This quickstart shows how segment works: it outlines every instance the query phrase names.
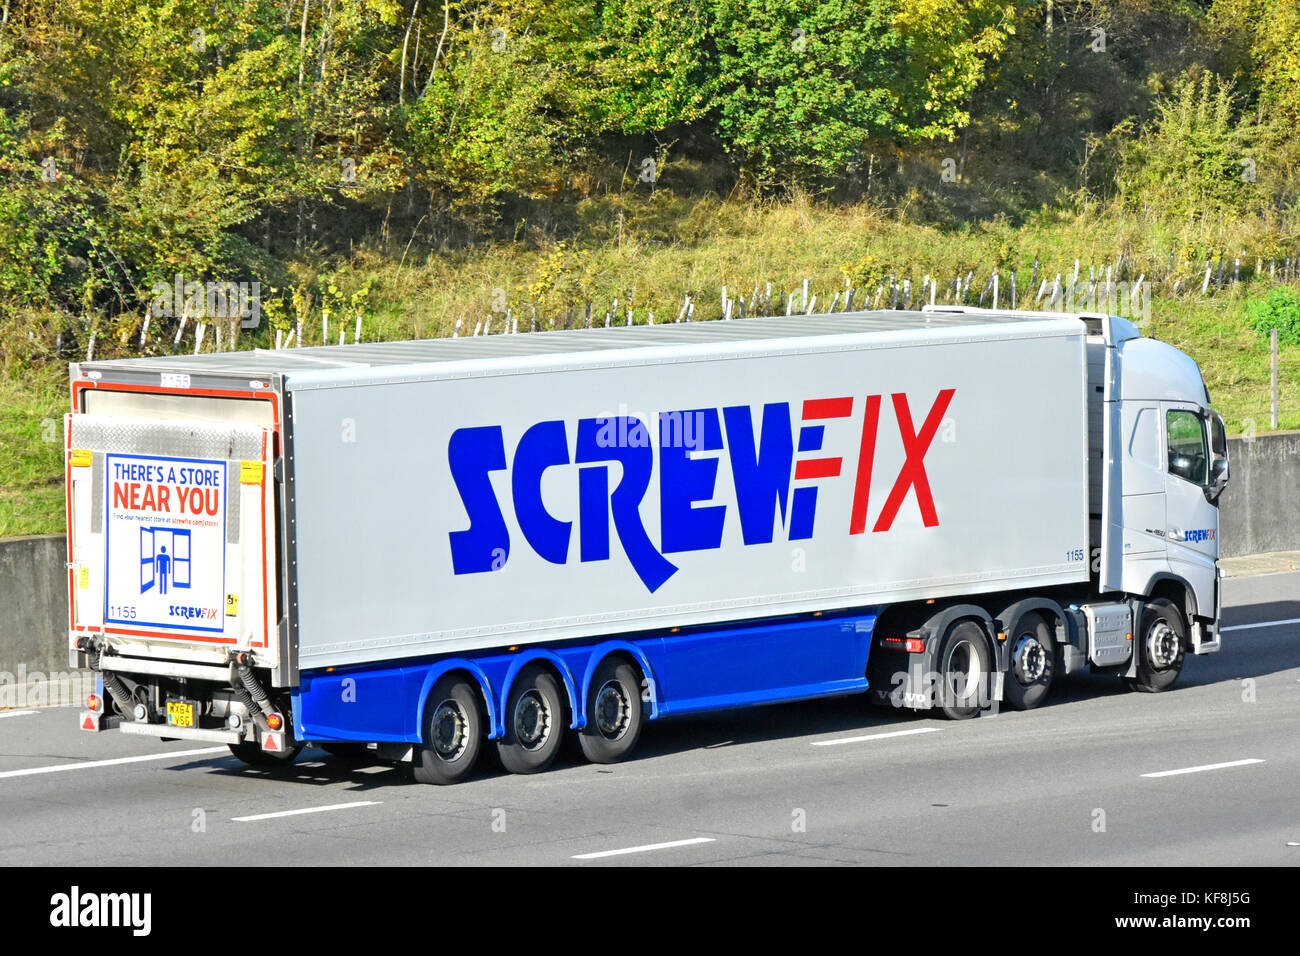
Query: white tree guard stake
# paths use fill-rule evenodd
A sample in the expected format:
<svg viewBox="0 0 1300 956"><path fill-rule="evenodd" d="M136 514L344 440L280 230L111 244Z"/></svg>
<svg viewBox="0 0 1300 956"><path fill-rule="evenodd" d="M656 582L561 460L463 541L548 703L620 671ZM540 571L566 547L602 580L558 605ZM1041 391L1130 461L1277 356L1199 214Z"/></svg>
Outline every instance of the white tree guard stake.
<svg viewBox="0 0 1300 956"><path fill-rule="evenodd" d="M285 341L285 348L289 347L291 343L294 343L297 337L296 334L297 329L291 329Z"/></svg>
<svg viewBox="0 0 1300 956"><path fill-rule="evenodd" d="M275 350L281 350L283 344L282 340L283 336L283 330L277 329L275 339Z"/></svg>
<svg viewBox="0 0 1300 956"><path fill-rule="evenodd" d="M203 339L206 332L206 325L200 322L196 328L194 352L196 355L200 352Z"/></svg>
<svg viewBox="0 0 1300 956"><path fill-rule="evenodd" d="M452 337L459 337L462 326L462 320L458 318L455 323Z"/></svg>
<svg viewBox="0 0 1300 956"><path fill-rule="evenodd" d="M339 346L346 344L346 329L341 329L340 332L338 344Z"/></svg>
<svg viewBox="0 0 1300 956"><path fill-rule="evenodd" d="M354 343L360 343L362 326L362 316L358 315L356 318L354 337Z"/></svg>
<svg viewBox="0 0 1300 956"><path fill-rule="evenodd" d="M476 324L473 336L478 336L482 333L483 325L482 321L476 322Z"/></svg>
<svg viewBox="0 0 1300 956"><path fill-rule="evenodd" d="M139 346L143 347L147 337L151 316L151 312L146 312L142 325L142 327L139 339Z"/></svg>
<svg viewBox="0 0 1300 956"><path fill-rule="evenodd" d="M322 344L329 344L328 317L328 312L322 312Z"/></svg>
<svg viewBox="0 0 1300 956"><path fill-rule="evenodd" d="M92 361L93 359L94 348L96 337L94 333L92 333L89 338L87 353L87 362Z"/></svg>
<svg viewBox="0 0 1300 956"><path fill-rule="evenodd" d="M186 326L187 318L188 317L183 313L175 335L173 343L173 349L176 350L179 346L179 344Z"/></svg>
<svg viewBox="0 0 1300 956"><path fill-rule="evenodd" d="M222 352L221 343L221 327L219 323L214 323L213 325L215 349L216 352Z"/></svg>

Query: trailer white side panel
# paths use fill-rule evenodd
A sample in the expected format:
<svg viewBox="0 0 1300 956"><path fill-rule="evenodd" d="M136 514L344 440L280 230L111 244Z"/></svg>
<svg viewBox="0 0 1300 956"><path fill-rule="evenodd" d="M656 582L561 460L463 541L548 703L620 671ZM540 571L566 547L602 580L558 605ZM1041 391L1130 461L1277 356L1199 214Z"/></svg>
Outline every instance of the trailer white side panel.
<svg viewBox="0 0 1300 956"><path fill-rule="evenodd" d="M289 373L292 497L299 664L310 667L1086 580L1088 512L1085 342L1079 322L1049 320L993 326L574 355L445 363L436 367Z"/></svg>

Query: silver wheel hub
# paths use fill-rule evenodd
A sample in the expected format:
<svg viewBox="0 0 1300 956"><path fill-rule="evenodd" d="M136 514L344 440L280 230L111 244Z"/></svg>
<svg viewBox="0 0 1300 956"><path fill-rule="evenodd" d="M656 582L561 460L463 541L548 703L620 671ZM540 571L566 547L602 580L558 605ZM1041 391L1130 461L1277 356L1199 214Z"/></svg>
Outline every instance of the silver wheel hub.
<svg viewBox="0 0 1300 956"><path fill-rule="evenodd" d="M464 753L468 740L466 731L468 723L467 716L459 703L453 699L448 699L441 702L435 710L432 722L432 744L439 757L449 761L457 759Z"/></svg>
<svg viewBox="0 0 1300 956"><path fill-rule="evenodd" d="M526 750L537 750L549 739L551 728L551 715L545 701L537 690L529 690L520 697L515 709L513 726L516 738Z"/></svg>
<svg viewBox="0 0 1300 956"><path fill-rule="evenodd" d="M1024 635L1020 638L1015 647L1013 654L1013 662L1015 675L1021 684L1032 684L1041 678L1046 671L1047 661L1047 652L1035 636Z"/></svg>
<svg viewBox="0 0 1300 956"><path fill-rule="evenodd" d="M630 706L622 685L617 680L609 680L598 691L595 701L595 719L596 727L603 736L609 739L617 739L626 731L630 716Z"/></svg>
<svg viewBox="0 0 1300 956"><path fill-rule="evenodd" d="M1179 639L1177 634L1165 620L1158 620L1152 626L1148 632L1146 647L1148 661L1157 669L1165 669L1173 665L1177 658L1179 647Z"/></svg>

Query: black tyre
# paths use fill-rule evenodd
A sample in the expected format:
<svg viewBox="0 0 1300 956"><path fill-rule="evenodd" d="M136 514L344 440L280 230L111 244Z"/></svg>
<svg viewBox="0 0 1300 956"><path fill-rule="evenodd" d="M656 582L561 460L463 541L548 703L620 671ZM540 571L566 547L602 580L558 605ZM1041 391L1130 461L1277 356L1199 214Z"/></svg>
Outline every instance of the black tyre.
<svg viewBox="0 0 1300 956"><path fill-rule="evenodd" d="M303 748L301 744L287 746L283 752L267 752L262 749L260 744L254 741L228 745L231 752L237 759L249 766L268 769L283 769L291 766Z"/></svg>
<svg viewBox="0 0 1300 956"><path fill-rule="evenodd" d="M593 675L586 703L586 726L578 736L583 754L593 763L608 764L621 760L633 750L639 738L644 722L640 690L640 675L633 665L616 658L606 658L599 666Z"/></svg>
<svg viewBox="0 0 1300 956"><path fill-rule="evenodd" d="M1021 616L1008 636L1010 655L1009 667L1003 682L1003 700L1016 710L1027 710L1038 706L1047 696L1056 673L1057 655L1053 633L1046 619L1038 612Z"/></svg>
<svg viewBox="0 0 1300 956"><path fill-rule="evenodd" d="M496 745L502 765L510 772L521 774L537 773L549 766L559 752L564 734L564 699L560 684L552 674L540 666L526 666L516 677L507 701L503 735Z"/></svg>
<svg viewBox="0 0 1300 956"><path fill-rule="evenodd" d="M1187 628L1181 612L1170 600L1157 598L1144 605L1139 616L1140 620L1134 651L1137 656L1137 677L1123 679L1131 688L1140 692L1155 693L1169 689L1178 679L1184 662Z"/></svg>
<svg viewBox="0 0 1300 956"><path fill-rule="evenodd" d="M437 785L449 785L461 781L472 772L483 742L483 719L476 688L468 679L454 675L445 675L436 682L427 700L424 715L423 742L414 749L413 775L416 782Z"/></svg>
<svg viewBox="0 0 1300 956"><path fill-rule="evenodd" d="M992 656L988 641L982 628L972 621L962 621L951 626L940 642L936 656L939 676L938 706L947 718L955 720L966 719L977 716L989 698Z"/></svg>

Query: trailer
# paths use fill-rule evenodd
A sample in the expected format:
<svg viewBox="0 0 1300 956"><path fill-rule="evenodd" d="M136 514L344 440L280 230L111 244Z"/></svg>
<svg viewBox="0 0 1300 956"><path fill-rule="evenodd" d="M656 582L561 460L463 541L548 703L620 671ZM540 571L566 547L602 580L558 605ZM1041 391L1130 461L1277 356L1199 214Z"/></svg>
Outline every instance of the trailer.
<svg viewBox="0 0 1300 956"><path fill-rule="evenodd" d="M1218 499L1228 480L1226 439L1195 361L1116 316L929 307L919 311L879 311L74 363L66 428L70 663L96 671L99 687L80 716L83 729L224 742L246 763L283 766L307 744L409 761L421 782L464 780L484 746L495 746L507 770L529 774L548 767L568 733L595 762L626 758L648 720L715 709L858 692L879 706L938 711L957 720L1006 706L1033 709L1063 676L1088 667L1150 692L1169 688L1186 657L1219 649Z"/></svg>

